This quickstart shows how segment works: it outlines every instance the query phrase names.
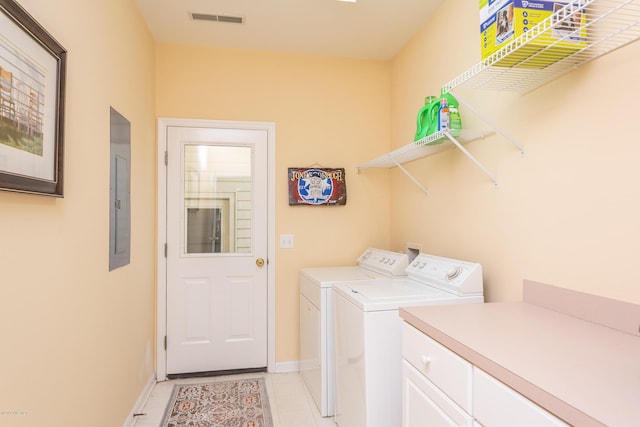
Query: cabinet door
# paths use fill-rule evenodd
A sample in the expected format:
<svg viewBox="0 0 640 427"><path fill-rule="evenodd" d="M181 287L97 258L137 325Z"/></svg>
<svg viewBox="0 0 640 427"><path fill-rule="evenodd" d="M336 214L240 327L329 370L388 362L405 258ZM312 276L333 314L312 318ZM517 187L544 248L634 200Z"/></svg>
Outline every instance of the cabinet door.
<svg viewBox="0 0 640 427"><path fill-rule="evenodd" d="M473 418L463 410L420 373L409 363L404 359L403 364L403 427L473 427Z"/></svg>
<svg viewBox="0 0 640 427"><path fill-rule="evenodd" d="M485 427L567 427L568 425L544 409L478 368L474 367L473 382L473 416Z"/></svg>
<svg viewBox="0 0 640 427"><path fill-rule="evenodd" d="M468 413L472 411L471 395L472 365L467 361L410 325L406 323L403 326L403 358L415 367L418 371Z"/></svg>

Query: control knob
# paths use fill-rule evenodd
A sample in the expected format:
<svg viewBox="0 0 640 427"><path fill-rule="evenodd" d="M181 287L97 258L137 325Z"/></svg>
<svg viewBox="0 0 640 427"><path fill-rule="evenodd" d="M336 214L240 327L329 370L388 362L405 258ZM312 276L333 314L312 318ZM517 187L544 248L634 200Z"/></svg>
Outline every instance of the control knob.
<svg viewBox="0 0 640 427"><path fill-rule="evenodd" d="M459 276L462 271L461 267L457 266L449 269L446 273L446 279L448 280L452 280Z"/></svg>

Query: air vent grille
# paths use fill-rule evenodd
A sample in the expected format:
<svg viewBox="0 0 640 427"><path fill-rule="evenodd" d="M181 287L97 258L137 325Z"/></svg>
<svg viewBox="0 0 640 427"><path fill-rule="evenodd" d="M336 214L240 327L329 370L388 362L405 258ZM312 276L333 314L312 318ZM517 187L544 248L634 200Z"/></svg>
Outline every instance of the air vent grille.
<svg viewBox="0 0 640 427"><path fill-rule="evenodd" d="M203 13L189 12L189 14L193 20L209 21L216 22L222 22L229 23L242 24L245 22L243 17L223 15L207 14Z"/></svg>

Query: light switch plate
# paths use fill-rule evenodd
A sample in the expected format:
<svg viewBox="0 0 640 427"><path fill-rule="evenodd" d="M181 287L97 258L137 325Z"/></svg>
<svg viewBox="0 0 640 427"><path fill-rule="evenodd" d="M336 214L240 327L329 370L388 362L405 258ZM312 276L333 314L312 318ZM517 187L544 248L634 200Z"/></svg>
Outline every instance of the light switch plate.
<svg viewBox="0 0 640 427"><path fill-rule="evenodd" d="M280 248L294 248L294 235L292 234L281 234L280 237Z"/></svg>

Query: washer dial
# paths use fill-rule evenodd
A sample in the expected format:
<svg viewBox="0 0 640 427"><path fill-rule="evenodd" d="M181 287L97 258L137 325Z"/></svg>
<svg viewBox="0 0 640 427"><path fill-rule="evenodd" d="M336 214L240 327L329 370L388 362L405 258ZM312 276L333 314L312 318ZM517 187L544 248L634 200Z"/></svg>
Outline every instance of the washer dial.
<svg viewBox="0 0 640 427"><path fill-rule="evenodd" d="M450 281L454 279L459 276L462 271L462 268L458 266L454 266L447 270L446 275L446 280Z"/></svg>

